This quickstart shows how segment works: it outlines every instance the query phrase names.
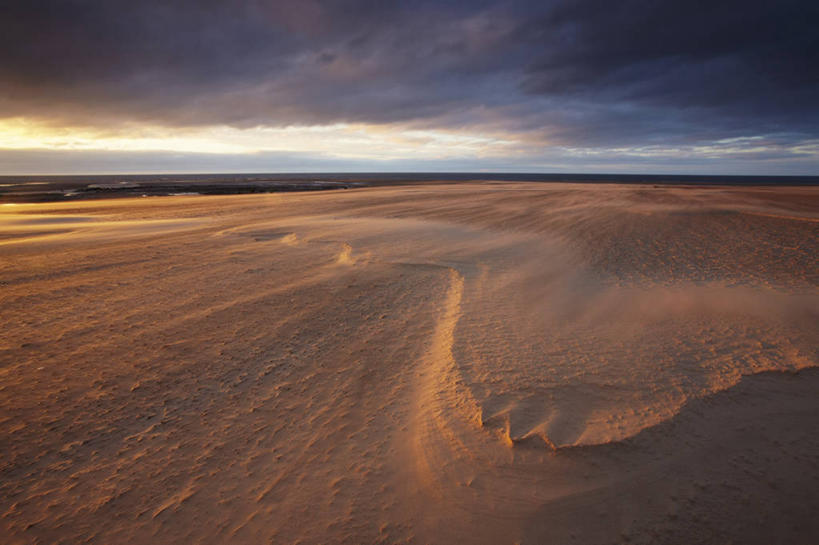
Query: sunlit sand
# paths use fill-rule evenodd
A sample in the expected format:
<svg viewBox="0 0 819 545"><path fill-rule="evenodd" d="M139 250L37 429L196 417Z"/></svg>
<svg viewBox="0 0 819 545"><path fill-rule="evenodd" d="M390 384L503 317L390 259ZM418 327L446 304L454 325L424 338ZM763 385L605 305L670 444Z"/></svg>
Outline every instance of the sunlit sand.
<svg viewBox="0 0 819 545"><path fill-rule="evenodd" d="M83 543L800 543L819 534L819 371L819 189L463 183L244 196L181 196L13 205L0 210L0 543Z"/></svg>

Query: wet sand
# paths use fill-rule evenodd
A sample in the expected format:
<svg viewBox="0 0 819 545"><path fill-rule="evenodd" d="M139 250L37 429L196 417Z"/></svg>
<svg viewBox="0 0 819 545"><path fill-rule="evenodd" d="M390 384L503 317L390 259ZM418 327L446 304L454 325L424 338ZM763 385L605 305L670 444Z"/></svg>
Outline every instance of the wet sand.
<svg viewBox="0 0 819 545"><path fill-rule="evenodd" d="M819 261L819 187L669 187L512 183L463 183L259 195L166 197L0 205L0 543L815 543L819 538Z"/></svg>

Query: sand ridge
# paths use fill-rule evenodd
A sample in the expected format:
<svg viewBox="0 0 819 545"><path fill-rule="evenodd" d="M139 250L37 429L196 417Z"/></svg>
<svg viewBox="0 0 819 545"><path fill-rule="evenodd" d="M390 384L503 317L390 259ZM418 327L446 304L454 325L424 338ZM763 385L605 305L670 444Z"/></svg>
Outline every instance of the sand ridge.
<svg viewBox="0 0 819 545"><path fill-rule="evenodd" d="M4 334L0 342L0 531L3 542L363 543L678 543L682 542L809 543L819 532L811 514L818 507L819 447L815 438L819 301L819 195L815 188L695 188L604 185L468 183L359 189L326 193L161 198L18 205L0 209L0 299Z"/></svg>

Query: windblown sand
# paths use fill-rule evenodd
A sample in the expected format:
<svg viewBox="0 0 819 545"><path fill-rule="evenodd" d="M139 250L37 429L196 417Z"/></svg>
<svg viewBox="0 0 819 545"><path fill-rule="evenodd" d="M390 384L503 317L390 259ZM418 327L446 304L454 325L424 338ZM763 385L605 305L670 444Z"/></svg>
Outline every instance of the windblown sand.
<svg viewBox="0 0 819 545"><path fill-rule="evenodd" d="M214 197L176 197L0 206L0 543L132 544L195 543L818 543L819 525L819 188L685 188L596 185L478 183L374 188L321 193Z"/></svg>

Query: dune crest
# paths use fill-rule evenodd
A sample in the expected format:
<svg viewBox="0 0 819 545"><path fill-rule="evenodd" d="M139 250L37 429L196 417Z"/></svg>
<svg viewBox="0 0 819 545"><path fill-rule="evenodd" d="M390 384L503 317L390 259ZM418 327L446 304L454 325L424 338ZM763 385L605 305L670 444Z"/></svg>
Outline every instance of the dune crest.
<svg viewBox="0 0 819 545"><path fill-rule="evenodd" d="M516 183L465 183L365 188L325 193L84 201L4 206L0 219L0 504L0 540L5 542L300 543L682 543L695 533L706 541L756 543L819 536L815 512L817 497L819 317L819 193L816 188L666 187Z"/></svg>

